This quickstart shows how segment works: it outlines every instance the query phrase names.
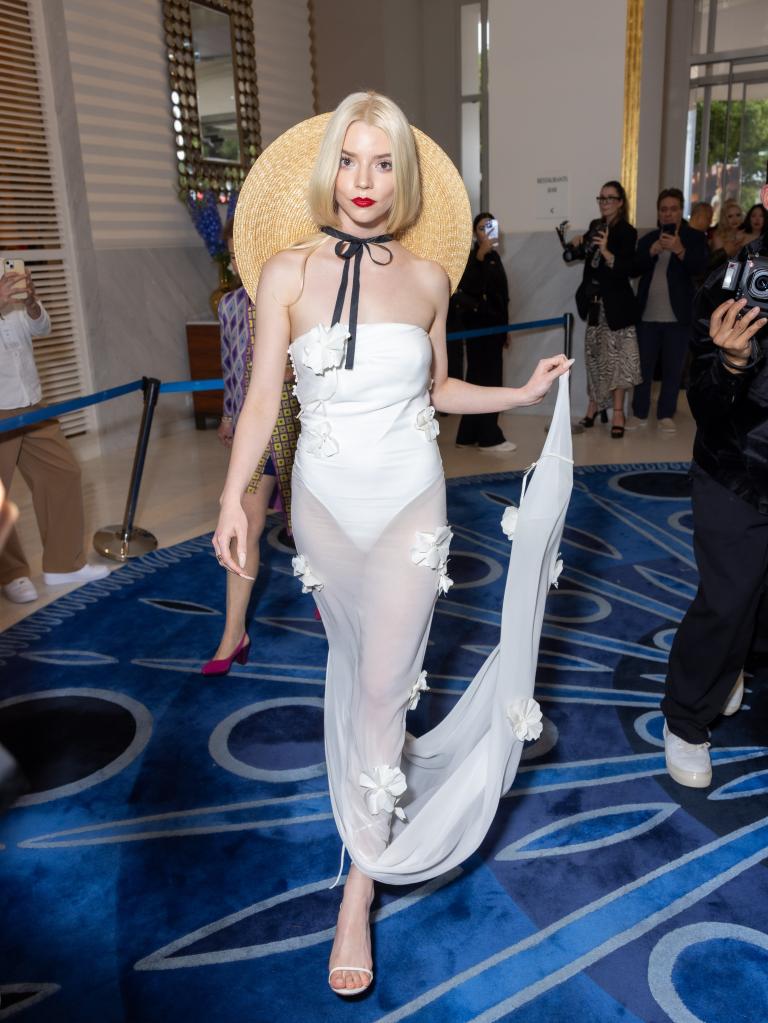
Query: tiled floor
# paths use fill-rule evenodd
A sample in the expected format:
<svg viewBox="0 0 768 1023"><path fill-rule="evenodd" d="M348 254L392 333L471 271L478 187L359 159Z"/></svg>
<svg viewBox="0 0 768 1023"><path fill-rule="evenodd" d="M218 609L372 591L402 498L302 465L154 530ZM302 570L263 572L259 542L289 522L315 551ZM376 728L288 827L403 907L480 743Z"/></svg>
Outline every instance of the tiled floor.
<svg viewBox="0 0 768 1023"><path fill-rule="evenodd" d="M213 529L216 521L218 499L226 469L227 457L213 430L200 431L189 429L150 442L135 524L152 532L164 547ZM645 428L626 433L622 440L611 439L609 426L599 424L574 436L575 464L627 463L689 460L695 427L683 399L677 418L678 430L670 435L657 430L654 420ZM519 444L516 452L506 455L480 453L477 449L456 449L454 441L459 417L449 416L440 419L441 432L439 440L446 472L449 477L525 468L539 456L548 419L542 415L506 413L499 420L508 438ZM90 550L95 530L122 520L134 450L128 449L119 453L82 462L87 544ZM0 596L0 631L68 591L66 587L49 588L43 584L41 576L40 544L27 487L17 474L10 494L20 508L20 534L41 599L27 605L15 605ZM582 402L573 401L575 417L583 414Z"/></svg>

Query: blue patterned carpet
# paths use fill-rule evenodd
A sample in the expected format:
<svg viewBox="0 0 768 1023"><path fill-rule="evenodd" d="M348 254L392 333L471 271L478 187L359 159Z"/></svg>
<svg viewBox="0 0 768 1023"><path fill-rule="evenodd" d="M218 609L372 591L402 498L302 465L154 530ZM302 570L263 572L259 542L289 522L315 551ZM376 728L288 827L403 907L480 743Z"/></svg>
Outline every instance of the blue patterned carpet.
<svg viewBox="0 0 768 1023"><path fill-rule="evenodd" d="M44 609L0 637L4 684L0 708L0 739L23 759L33 790L0 820L2 931L0 938L0 1018L81 1023L360 1021L568 1023L756 1023L768 1019L768 748L768 672L755 668L741 713L718 722L713 734L714 783L709 791L682 789L665 775L659 702L670 640L695 587L685 467L679 464L579 468L562 551L566 567L548 605L536 688L546 720L480 852L452 875L415 888L383 890L378 898L374 989L363 1002L343 1003L324 984L338 892L328 892L340 854L326 792L320 727L325 637L290 572L290 552L277 525L269 536L250 629L252 660L225 679L204 680L197 671L214 649L222 623L223 580L205 537L150 555ZM425 729L445 712L495 642L508 544L498 525L506 503L519 497L520 476L499 474L454 481L449 484L453 590L439 602L426 664L431 688L413 715L413 730Z"/></svg>

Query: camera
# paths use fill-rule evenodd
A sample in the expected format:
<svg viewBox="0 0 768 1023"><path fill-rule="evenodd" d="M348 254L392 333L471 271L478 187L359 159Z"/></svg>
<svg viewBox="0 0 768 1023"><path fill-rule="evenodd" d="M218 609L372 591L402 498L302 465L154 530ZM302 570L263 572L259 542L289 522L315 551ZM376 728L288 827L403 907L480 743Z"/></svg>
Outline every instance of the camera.
<svg viewBox="0 0 768 1023"><path fill-rule="evenodd" d="M733 292L736 299L747 298L747 304L744 311L755 306L765 313L768 313L768 257L749 253L746 260L742 262L735 260L729 262L722 283L723 290Z"/></svg>
<svg viewBox="0 0 768 1023"><path fill-rule="evenodd" d="M565 220L555 228L563 250L563 260L567 263L582 259L587 259L597 251L596 235L608 229L607 221L600 219L591 221L587 231L584 235L580 245L567 242L565 237L569 222Z"/></svg>

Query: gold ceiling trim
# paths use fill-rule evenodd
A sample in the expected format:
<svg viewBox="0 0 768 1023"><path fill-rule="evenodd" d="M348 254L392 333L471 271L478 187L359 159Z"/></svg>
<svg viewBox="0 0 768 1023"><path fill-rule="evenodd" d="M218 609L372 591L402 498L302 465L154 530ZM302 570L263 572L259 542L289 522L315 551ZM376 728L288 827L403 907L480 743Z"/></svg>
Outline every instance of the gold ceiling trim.
<svg viewBox="0 0 768 1023"><path fill-rule="evenodd" d="M631 222L635 222L637 197L639 137L640 129L640 104L642 71L644 12L645 0L627 0L627 9L625 49L624 106L621 170L621 181L627 193L629 202L628 216Z"/></svg>

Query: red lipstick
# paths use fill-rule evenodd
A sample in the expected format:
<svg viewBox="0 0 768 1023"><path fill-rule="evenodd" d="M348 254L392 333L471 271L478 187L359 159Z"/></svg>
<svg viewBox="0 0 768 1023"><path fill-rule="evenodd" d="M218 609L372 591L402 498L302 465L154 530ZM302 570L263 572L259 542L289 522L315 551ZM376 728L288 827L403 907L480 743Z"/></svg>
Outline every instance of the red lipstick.
<svg viewBox="0 0 768 1023"><path fill-rule="evenodd" d="M375 204L375 200L369 198L363 197L358 197L351 200L355 205L359 207L366 208L371 206Z"/></svg>

